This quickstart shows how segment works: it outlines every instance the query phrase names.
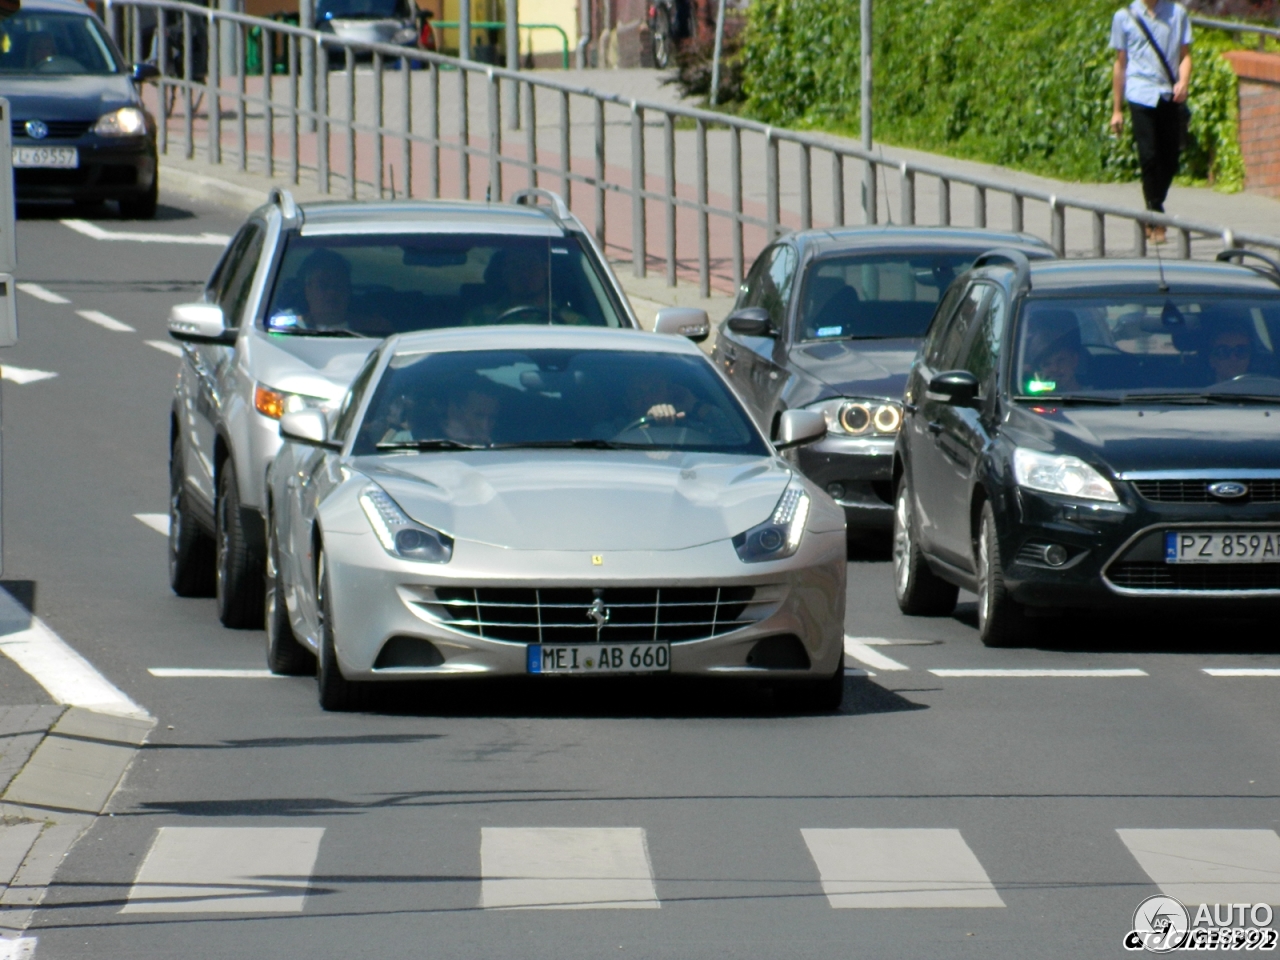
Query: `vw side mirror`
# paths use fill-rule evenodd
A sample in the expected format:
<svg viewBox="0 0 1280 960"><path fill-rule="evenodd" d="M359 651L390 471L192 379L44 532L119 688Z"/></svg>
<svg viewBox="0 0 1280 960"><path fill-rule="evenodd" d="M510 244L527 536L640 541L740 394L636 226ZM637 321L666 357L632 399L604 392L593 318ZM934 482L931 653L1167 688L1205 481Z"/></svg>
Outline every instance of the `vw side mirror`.
<svg viewBox="0 0 1280 960"><path fill-rule="evenodd" d="M172 308L168 322L168 330L171 338L184 342L218 344L230 345L235 343L237 332L234 328L227 329L222 308L216 304L200 303L179 304Z"/></svg>
<svg viewBox="0 0 1280 960"><path fill-rule="evenodd" d="M825 437L828 429L825 416L821 412L806 410L787 410L781 414L777 430L777 436L774 443L776 449L781 450L818 441Z"/></svg>
<svg viewBox="0 0 1280 960"><path fill-rule="evenodd" d="M777 337L777 331L773 325L768 311L762 307L747 307L735 311L729 315L726 321L729 330L740 335L758 337L762 336Z"/></svg>
<svg viewBox="0 0 1280 960"><path fill-rule="evenodd" d="M979 382L972 373L962 370L955 370L938 374L929 382L926 392L927 399L960 407L974 407L977 403L979 391Z"/></svg>
<svg viewBox="0 0 1280 960"><path fill-rule="evenodd" d="M710 324L706 311L698 308L676 307L667 307L658 311L654 326L654 332L658 333L684 336L696 343L701 343L709 336Z"/></svg>
<svg viewBox="0 0 1280 960"><path fill-rule="evenodd" d="M298 442L309 445L336 448L337 444L330 442L327 419L323 413L317 410L299 410L284 414L280 419L279 432L282 439Z"/></svg>
<svg viewBox="0 0 1280 960"><path fill-rule="evenodd" d="M140 62L133 65L131 71L131 79L136 84L140 84L144 82L158 79L161 73L157 65L149 62Z"/></svg>

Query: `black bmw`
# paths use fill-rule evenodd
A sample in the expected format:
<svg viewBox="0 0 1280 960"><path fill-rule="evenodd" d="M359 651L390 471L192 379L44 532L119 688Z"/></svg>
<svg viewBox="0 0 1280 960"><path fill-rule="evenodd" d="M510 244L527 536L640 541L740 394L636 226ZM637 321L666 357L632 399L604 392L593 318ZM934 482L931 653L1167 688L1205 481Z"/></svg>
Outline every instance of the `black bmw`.
<svg viewBox="0 0 1280 960"><path fill-rule="evenodd" d="M898 605L909 614L945 615L954 607L959 586L978 593L980 639L989 646L1015 644L1026 637L1028 613L1189 601L1243 607L1280 604L1280 265L1255 254L1225 250L1218 263L1134 261L1029 262L1017 251L990 252L946 294L910 375L904 401L905 418L895 457L894 572Z"/></svg>
<svg viewBox="0 0 1280 960"><path fill-rule="evenodd" d="M10 102L15 192L18 200L70 200L84 203L117 200L124 216L147 220L155 215L158 192L155 120L144 107L136 85L156 73L151 65L127 66L97 17L76 0L24 0L17 14L0 22L0 94Z"/></svg>

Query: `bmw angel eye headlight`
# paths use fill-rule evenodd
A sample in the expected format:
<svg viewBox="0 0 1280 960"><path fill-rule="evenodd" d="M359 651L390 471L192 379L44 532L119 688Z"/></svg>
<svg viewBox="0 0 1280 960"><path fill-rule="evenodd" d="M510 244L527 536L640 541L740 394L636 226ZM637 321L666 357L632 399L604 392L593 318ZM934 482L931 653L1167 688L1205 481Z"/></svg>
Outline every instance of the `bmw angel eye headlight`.
<svg viewBox="0 0 1280 960"><path fill-rule="evenodd" d="M101 116L93 127L93 132L99 136L110 137L137 136L146 133L146 118L144 113L136 107L126 106Z"/></svg>
<svg viewBox="0 0 1280 960"><path fill-rule="evenodd" d="M1113 502L1118 502L1119 498L1112 484L1091 466L1074 456L1047 454L1024 448L1016 448L1013 460L1015 478L1018 485L1033 490L1077 498Z"/></svg>
<svg viewBox="0 0 1280 960"><path fill-rule="evenodd" d="M900 404L892 401L852 398L834 398L811 405L807 408L823 413L830 433L834 435L859 436L895 436L901 424L902 416Z"/></svg>
<svg viewBox="0 0 1280 960"><path fill-rule="evenodd" d="M328 413L331 403L325 398L276 390L259 383L255 389L254 401L255 409L261 414L272 419L279 420L284 414L306 409L318 410Z"/></svg>
<svg viewBox="0 0 1280 960"><path fill-rule="evenodd" d="M398 558L433 563L448 563L452 556L453 538L410 519L389 495L379 487L370 486L361 493L359 502L381 544L388 553Z"/></svg>
<svg viewBox="0 0 1280 960"><path fill-rule="evenodd" d="M810 506L810 498L799 486L789 486L784 492L770 518L764 522L734 537L732 542L741 560L748 563L782 559L792 556L799 547L804 531Z"/></svg>

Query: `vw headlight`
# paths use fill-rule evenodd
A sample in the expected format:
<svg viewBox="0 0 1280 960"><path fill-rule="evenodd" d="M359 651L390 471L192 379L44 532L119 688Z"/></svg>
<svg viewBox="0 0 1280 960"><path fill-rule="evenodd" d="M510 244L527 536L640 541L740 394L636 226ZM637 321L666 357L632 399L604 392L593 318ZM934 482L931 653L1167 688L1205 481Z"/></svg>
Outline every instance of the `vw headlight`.
<svg viewBox="0 0 1280 960"><path fill-rule="evenodd" d="M1013 460L1015 480L1020 486L1039 491L1084 499L1118 502L1119 498L1112 484L1091 466L1074 456L1047 454L1024 448L1016 448Z"/></svg>
<svg viewBox="0 0 1280 960"><path fill-rule="evenodd" d="M359 502L380 542L388 553L398 558L433 563L448 563L452 556L453 539L438 531L411 520L391 497L379 487L371 485L360 494Z"/></svg>
<svg viewBox="0 0 1280 960"><path fill-rule="evenodd" d="M324 398L276 390L259 383L255 388L254 401L255 409L261 414L277 421L285 414L305 409L315 409L327 413L330 408L329 401Z"/></svg>
<svg viewBox="0 0 1280 960"><path fill-rule="evenodd" d="M810 497L799 486L787 486L770 519L732 538L732 542L741 560L748 563L782 559L792 556L799 547L804 531L810 506Z"/></svg>
<svg viewBox="0 0 1280 960"><path fill-rule="evenodd" d="M897 434L902 420L901 405L893 401L853 398L834 398L810 405L807 409L816 410L823 414L827 422L829 433L836 435L859 436L893 436Z"/></svg>
<svg viewBox="0 0 1280 960"><path fill-rule="evenodd" d="M93 127L93 132L99 136L108 137L115 137L136 136L144 134L147 126L145 114L139 109L131 106L126 106L101 116Z"/></svg>

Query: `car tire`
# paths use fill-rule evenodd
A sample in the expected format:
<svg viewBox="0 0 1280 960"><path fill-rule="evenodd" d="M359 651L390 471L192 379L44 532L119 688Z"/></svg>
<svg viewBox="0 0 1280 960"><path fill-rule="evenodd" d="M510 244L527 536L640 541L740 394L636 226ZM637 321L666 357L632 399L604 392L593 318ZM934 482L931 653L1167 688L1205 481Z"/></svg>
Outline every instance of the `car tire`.
<svg viewBox="0 0 1280 960"><path fill-rule="evenodd" d="M215 508L216 592L218 615L224 626L236 629L259 629L263 627L264 608L264 563L249 546L241 515L240 502L234 464L228 459L219 472L217 504Z"/></svg>
<svg viewBox="0 0 1280 960"><path fill-rule="evenodd" d="M152 185L146 193L118 200L122 219L137 220L153 220L156 216L158 205L158 177L153 177Z"/></svg>
<svg viewBox="0 0 1280 960"><path fill-rule="evenodd" d="M993 508L989 502L983 505L975 551L978 583L978 619L979 637L986 647L1005 647L1017 644L1023 637L1026 627L1026 619L1023 607L1010 596L1005 585Z"/></svg>
<svg viewBox="0 0 1280 960"><path fill-rule="evenodd" d="M215 594L215 543L199 525L190 508L185 479L182 442L180 438L174 441L171 451L170 470L168 565L170 586L179 597L209 597Z"/></svg>
<svg viewBox="0 0 1280 960"><path fill-rule="evenodd" d="M840 665L831 677L817 680L784 681L775 688L775 697L782 708L788 711L807 713L831 713L839 710L843 701L845 680L844 662L842 654Z"/></svg>
<svg viewBox="0 0 1280 960"><path fill-rule="evenodd" d="M894 506L892 554L895 594L899 608L905 614L915 616L946 616L954 611L958 596L958 587L937 576L930 568L921 548L908 484L904 476L899 482Z"/></svg>
<svg viewBox="0 0 1280 960"><path fill-rule="evenodd" d="M335 632L330 595L327 566L322 548L317 555L317 604L320 614L320 650L316 670L319 703L325 711L348 711L361 707L364 697L364 685L346 679L342 674L336 655Z"/></svg>
<svg viewBox="0 0 1280 960"><path fill-rule="evenodd" d="M274 674L304 676L315 672L317 668L315 656L298 641L292 627L280 577L278 540L273 525L269 524L268 543L266 562L265 613L266 655L268 667Z"/></svg>

